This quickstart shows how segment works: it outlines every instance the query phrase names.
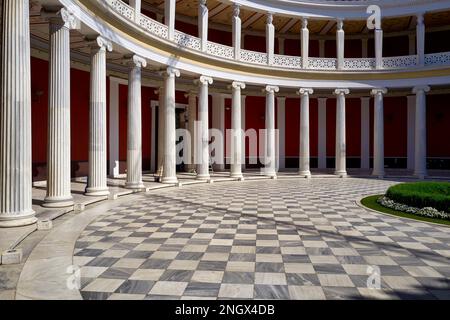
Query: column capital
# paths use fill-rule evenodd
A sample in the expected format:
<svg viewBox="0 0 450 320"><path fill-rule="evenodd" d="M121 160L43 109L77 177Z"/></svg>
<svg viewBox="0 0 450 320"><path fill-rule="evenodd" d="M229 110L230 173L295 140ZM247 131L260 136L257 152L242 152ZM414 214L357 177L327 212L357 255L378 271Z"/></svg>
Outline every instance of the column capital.
<svg viewBox="0 0 450 320"><path fill-rule="evenodd" d="M236 3L234 3L233 6L233 17L238 18L239 18L240 14L240 5Z"/></svg>
<svg viewBox="0 0 450 320"><path fill-rule="evenodd" d="M273 93L279 92L279 87L277 86L268 85L262 90L263 92L266 91L268 93L274 94Z"/></svg>
<svg viewBox="0 0 450 320"><path fill-rule="evenodd" d="M297 93L300 95L309 95L313 94L314 90L311 88L300 88Z"/></svg>
<svg viewBox="0 0 450 320"><path fill-rule="evenodd" d="M194 80L194 84L199 85L209 85L213 83L213 81L212 77L202 75L199 79Z"/></svg>
<svg viewBox="0 0 450 320"><path fill-rule="evenodd" d="M161 73L164 77L180 77L180 71L178 69L171 67L167 67L165 71L164 69Z"/></svg>
<svg viewBox="0 0 450 320"><path fill-rule="evenodd" d="M107 51L111 52L113 49L112 42L101 36L97 36L93 41L91 45L89 46L93 49L98 49Z"/></svg>
<svg viewBox="0 0 450 320"><path fill-rule="evenodd" d="M48 21L52 24L60 25L66 28L71 29L79 29L79 20L77 19L72 11L64 7L44 7L42 14L43 17L48 19Z"/></svg>
<svg viewBox="0 0 450 320"><path fill-rule="evenodd" d="M373 95L382 94L382 95L386 94L388 90L386 89L388 88L376 88L371 90L371 95Z"/></svg>
<svg viewBox="0 0 450 320"><path fill-rule="evenodd" d="M302 27L303 29L307 29L308 25L308 19L306 17L302 17L301 19L302 23Z"/></svg>
<svg viewBox="0 0 450 320"><path fill-rule="evenodd" d="M272 12L268 12L266 18L266 24L272 24L273 22L273 14Z"/></svg>
<svg viewBox="0 0 450 320"><path fill-rule="evenodd" d="M337 88L339 89L335 89L334 94L337 95L348 95L350 92L350 90L345 88Z"/></svg>
<svg viewBox="0 0 450 320"><path fill-rule="evenodd" d="M416 17L417 19L417 25L423 25L424 23L424 15L423 13L419 13L419 15L418 13Z"/></svg>
<svg viewBox="0 0 450 320"><path fill-rule="evenodd" d="M343 19L338 19L337 22L337 31L343 31L343 23L344 25Z"/></svg>
<svg viewBox="0 0 450 320"><path fill-rule="evenodd" d="M414 94L421 93L425 93L430 91L430 87L426 85L420 85L422 86L417 86L412 89L412 91Z"/></svg>
<svg viewBox="0 0 450 320"><path fill-rule="evenodd" d="M147 66L147 62L144 58L137 55L133 55L133 56L127 58L129 59L128 64L131 67L144 68Z"/></svg>
<svg viewBox="0 0 450 320"><path fill-rule="evenodd" d="M207 0L199 0L199 5L202 6L206 6L207 2Z"/></svg>
<svg viewBox="0 0 450 320"><path fill-rule="evenodd" d="M231 87L234 89L244 89L246 88L246 84L242 82L234 81L233 83L232 81Z"/></svg>

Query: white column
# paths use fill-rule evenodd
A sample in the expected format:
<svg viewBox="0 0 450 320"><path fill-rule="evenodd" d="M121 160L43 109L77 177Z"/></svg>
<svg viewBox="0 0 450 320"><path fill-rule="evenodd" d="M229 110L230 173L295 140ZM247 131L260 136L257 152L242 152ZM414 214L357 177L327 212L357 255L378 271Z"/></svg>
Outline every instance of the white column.
<svg viewBox="0 0 450 320"><path fill-rule="evenodd" d="M380 29L375 29L374 33L375 41L375 53L376 69L382 69L383 67L383 31L380 26Z"/></svg>
<svg viewBox="0 0 450 320"><path fill-rule="evenodd" d="M370 169L370 97L361 97L361 148L361 163L360 165L361 169Z"/></svg>
<svg viewBox="0 0 450 320"><path fill-rule="evenodd" d="M427 175L427 165L426 161L427 151L426 141L427 137L426 132L426 94L431 88L427 86L418 86L413 89L413 93L416 94L416 102L415 125L415 159L414 163L415 165L414 174L417 178L422 179Z"/></svg>
<svg viewBox="0 0 450 320"><path fill-rule="evenodd" d="M110 88L109 95L110 93L109 108L109 176L113 178L118 177L119 173L119 81L115 78L110 77Z"/></svg>
<svg viewBox="0 0 450 320"><path fill-rule="evenodd" d="M327 167L326 142L326 136L327 132L326 128L327 126L326 115L327 113L326 108L327 98L318 98L318 169L324 169Z"/></svg>
<svg viewBox="0 0 450 320"><path fill-rule="evenodd" d="M241 123L243 132L244 134L246 130L246 95L241 95ZM243 133L242 141L242 169L245 170L246 168L246 147L245 136Z"/></svg>
<svg viewBox="0 0 450 320"><path fill-rule="evenodd" d="M142 181L142 122L141 115L142 111L141 90L141 69L147 65L146 60L136 55L134 55L130 64L128 91L128 101L127 154L127 174L125 187L131 189L141 189L145 187Z"/></svg>
<svg viewBox="0 0 450 320"><path fill-rule="evenodd" d="M309 67L309 38L308 21L306 18L302 18L301 39L301 48L302 64L302 68L306 69L307 68Z"/></svg>
<svg viewBox="0 0 450 320"><path fill-rule="evenodd" d="M425 61L425 29L424 18L423 14L417 15L416 39L418 61L418 66L423 66Z"/></svg>
<svg viewBox="0 0 450 320"><path fill-rule="evenodd" d="M384 127L383 96L388 91L384 88L379 89L372 89L371 93L374 97L374 162L372 175L382 178L385 174L384 169Z"/></svg>
<svg viewBox="0 0 450 320"><path fill-rule="evenodd" d="M2 69L1 80L0 126L0 184L1 188L0 197L0 227L8 227L28 225L36 221L32 207L32 168L31 145L31 90L30 67L29 0L2 0L2 48L1 65Z"/></svg>
<svg viewBox="0 0 450 320"><path fill-rule="evenodd" d="M209 147L209 131L208 118L209 120L208 111L208 85L212 84L213 80L212 78L206 76L202 76L194 82L199 86L199 127L200 133L201 143L199 151L199 162L197 168L197 179L202 180L207 180L210 178L209 171L209 162L210 158Z"/></svg>
<svg viewBox="0 0 450 320"><path fill-rule="evenodd" d="M222 137L225 138L225 95L218 93L212 93L212 127L218 130L222 133ZM223 171L225 168L225 159L223 158L225 149L224 144L223 138L217 145L223 149L221 153L219 149L215 151L215 160L222 163L214 163L214 170L219 171ZM217 159L219 155L223 159Z"/></svg>
<svg viewBox="0 0 450 320"><path fill-rule="evenodd" d="M194 160L195 156L194 149L195 151L195 141L194 137L195 133L195 123L197 120L197 104L196 93L193 91L191 91L184 96L188 96L188 104L187 108L188 116L188 125L187 129L189 133L191 138L190 153L190 163L186 166L187 172L192 172L195 168Z"/></svg>
<svg viewBox="0 0 450 320"><path fill-rule="evenodd" d="M141 14L141 0L130 0L129 4L134 10L134 18L136 23L139 23Z"/></svg>
<svg viewBox="0 0 450 320"><path fill-rule="evenodd" d="M407 98L407 170L414 170L415 144L415 121L416 95L408 95Z"/></svg>
<svg viewBox="0 0 450 320"><path fill-rule="evenodd" d="M236 4L233 4L233 8L232 27L232 43L234 50L234 56L236 60L240 60L241 40L241 25L242 25L240 17L240 5Z"/></svg>
<svg viewBox="0 0 450 320"><path fill-rule="evenodd" d="M343 20L338 20L337 23L336 41L337 45L337 69L341 71L344 67L344 60L345 54L344 56L345 40L345 33L343 29Z"/></svg>
<svg viewBox="0 0 450 320"><path fill-rule="evenodd" d="M285 111L286 97L277 97L277 114L278 140L278 145L277 149L278 153L277 157L278 159L278 168L285 169L286 165L285 144L285 139L286 134L285 125Z"/></svg>
<svg viewBox="0 0 450 320"><path fill-rule="evenodd" d="M319 57L323 58L324 56L325 58L325 41L327 40L321 39L319 41Z"/></svg>
<svg viewBox="0 0 450 320"><path fill-rule="evenodd" d="M368 56L368 38L363 38L361 39L362 43L362 58L367 58Z"/></svg>
<svg viewBox="0 0 450 320"><path fill-rule="evenodd" d="M199 1L198 14L198 32L201 44L201 49L202 51L206 51L207 49L208 33L208 8L206 4L208 2L205 0L201 0Z"/></svg>
<svg viewBox="0 0 450 320"><path fill-rule="evenodd" d="M298 93L301 97L300 124L300 144L299 167L299 175L306 177L311 177L310 166L310 139L309 116L309 96L313 93L313 89L309 88L301 88Z"/></svg>
<svg viewBox="0 0 450 320"><path fill-rule="evenodd" d="M335 153L336 163L335 174L344 178L347 174L346 169L346 126L345 115L346 99L345 95L349 94L351 92L347 89L336 89L334 93L337 97L336 116L336 149Z"/></svg>
<svg viewBox="0 0 450 320"><path fill-rule="evenodd" d="M176 174L176 114L175 87L175 78L180 76L179 70L169 67L168 67L165 74L165 98L164 105L165 109L164 116L164 166L163 175L161 181L163 183L176 183L178 182Z"/></svg>
<svg viewBox="0 0 450 320"><path fill-rule="evenodd" d="M264 175L271 177L276 177L276 155L275 132L275 93L279 91L279 87L275 86L271 86L267 85L265 89L266 93L266 114L265 121L266 125L265 148L265 162Z"/></svg>
<svg viewBox="0 0 450 320"><path fill-rule="evenodd" d="M232 178L243 179L242 170L242 138L243 140L242 131L242 127L241 102L242 104L241 90L245 88L245 84L240 82L232 82L232 114L231 125L232 129L231 140L231 156L230 175Z"/></svg>
<svg viewBox="0 0 450 320"><path fill-rule="evenodd" d="M176 0L165 0L165 11L164 15L165 19L165 24L168 28L168 37L169 41L174 39L175 21Z"/></svg>
<svg viewBox="0 0 450 320"><path fill-rule="evenodd" d="M268 13L267 15L266 24L266 44L267 62L269 65L273 64L274 54L274 44L275 32L275 28L273 24L273 17L272 13Z"/></svg>
<svg viewBox="0 0 450 320"><path fill-rule="evenodd" d="M109 191L107 185L107 170L106 166L107 162L107 136L106 83L106 50L112 51L112 43L101 37L98 37L95 44L91 48L91 63L90 102L89 133L89 168L87 186L85 192L86 195L95 196L108 195Z"/></svg>
<svg viewBox="0 0 450 320"><path fill-rule="evenodd" d="M73 199L71 193L71 160L70 156L71 152L70 123L70 29L76 26L75 17L64 8L56 16L49 19L50 44L49 55L49 90L48 123L47 166L47 193L42 206L49 207L64 207L73 205Z"/></svg>

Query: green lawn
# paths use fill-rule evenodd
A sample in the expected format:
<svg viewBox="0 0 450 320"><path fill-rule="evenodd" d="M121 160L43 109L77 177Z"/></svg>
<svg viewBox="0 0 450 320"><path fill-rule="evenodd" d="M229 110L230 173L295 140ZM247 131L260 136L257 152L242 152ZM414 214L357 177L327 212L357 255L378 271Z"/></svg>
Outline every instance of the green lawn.
<svg viewBox="0 0 450 320"><path fill-rule="evenodd" d="M360 201L365 206L371 209L396 216L401 217L409 218L417 220L436 223L450 226L450 220L446 220L426 217L421 216L407 213L387 208L381 205L376 200L384 195L374 195L365 198Z"/></svg>

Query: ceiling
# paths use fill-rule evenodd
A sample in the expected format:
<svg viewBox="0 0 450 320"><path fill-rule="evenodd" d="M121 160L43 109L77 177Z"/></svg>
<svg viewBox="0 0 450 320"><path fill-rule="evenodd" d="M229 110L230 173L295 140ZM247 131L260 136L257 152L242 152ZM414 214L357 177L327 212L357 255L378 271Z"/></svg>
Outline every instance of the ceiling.
<svg viewBox="0 0 450 320"><path fill-rule="evenodd" d="M207 4L209 11L209 19L210 23L226 26L231 30L231 25L233 9L231 5L217 0L208 0ZM241 9L240 17L241 17L243 29L259 31L264 32L266 20L264 14L244 9ZM382 27L385 32L396 32L411 29L415 26L415 17L400 17L385 19L382 22ZM299 34L301 25L300 20L282 16L274 16L273 23L278 33L288 33ZM179 16L195 22L198 11L198 0L177 0L176 7L176 11ZM330 35L336 33L336 24L334 21L318 20L309 20L308 25L311 34ZM427 27L439 27L450 26L450 11L425 14L425 23ZM349 34L357 34L365 31L366 27L366 22L362 20L356 21L345 21L344 26L344 30ZM143 0L143 8L149 11L163 13L164 7L164 0Z"/></svg>

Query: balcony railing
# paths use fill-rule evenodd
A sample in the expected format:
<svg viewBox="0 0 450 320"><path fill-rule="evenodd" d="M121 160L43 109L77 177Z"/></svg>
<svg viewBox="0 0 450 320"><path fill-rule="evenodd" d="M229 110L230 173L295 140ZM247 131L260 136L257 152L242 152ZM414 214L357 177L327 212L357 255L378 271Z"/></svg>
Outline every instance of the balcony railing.
<svg viewBox="0 0 450 320"><path fill-rule="evenodd" d="M288 69L301 70L309 70L332 71L337 69L337 60L334 58L326 58L308 57L308 66L303 67L301 57L275 54L273 61L269 61L267 53L264 53L241 49L239 59L235 59L235 51L233 47L228 46L213 42L208 41L206 51L202 51L201 44L201 40L197 37L175 30L173 42L180 48L194 50L214 57L247 64L271 66ZM140 15L139 19L135 19L134 9L121 0L105 0L106 2L113 11L127 20L131 23L137 25L147 32L159 38L168 40L168 27L161 23L144 15ZM398 70L418 67L418 58L415 54L410 56L384 57L382 70ZM343 70L350 71L364 71L376 70L375 58L345 58ZM450 52L443 52L441 53L429 54L425 55L425 66L435 66L450 65Z"/></svg>

